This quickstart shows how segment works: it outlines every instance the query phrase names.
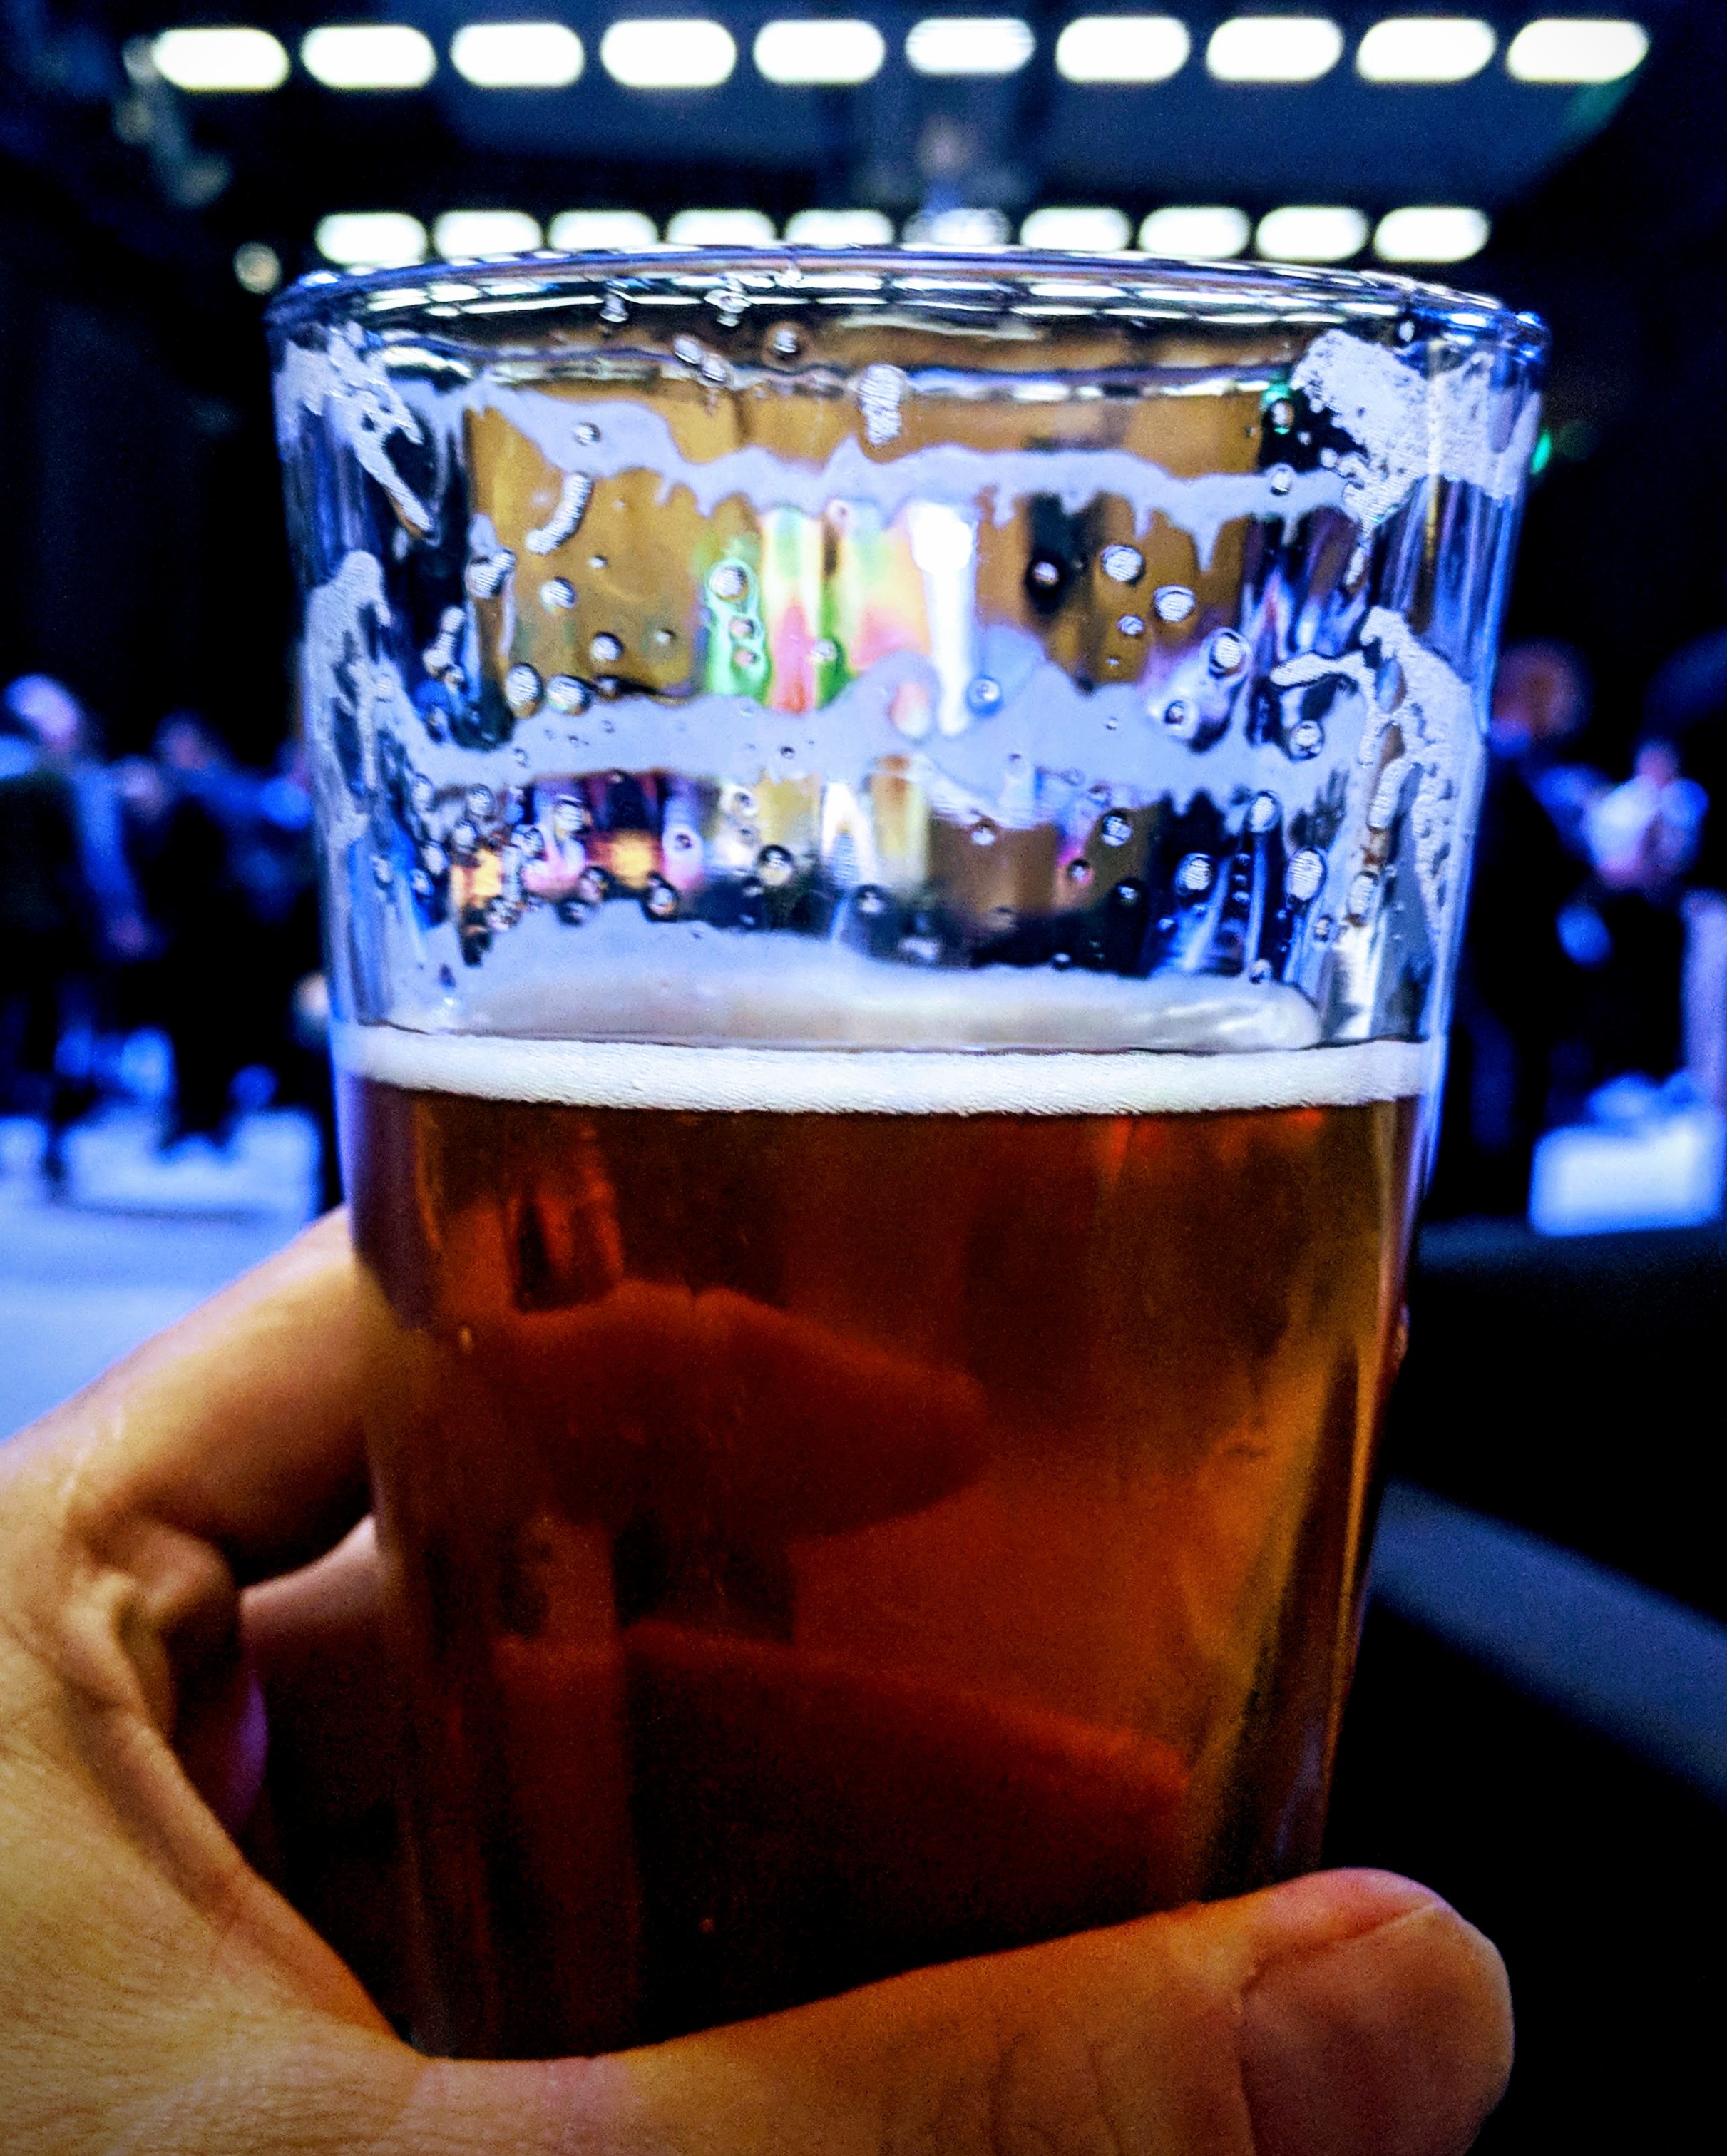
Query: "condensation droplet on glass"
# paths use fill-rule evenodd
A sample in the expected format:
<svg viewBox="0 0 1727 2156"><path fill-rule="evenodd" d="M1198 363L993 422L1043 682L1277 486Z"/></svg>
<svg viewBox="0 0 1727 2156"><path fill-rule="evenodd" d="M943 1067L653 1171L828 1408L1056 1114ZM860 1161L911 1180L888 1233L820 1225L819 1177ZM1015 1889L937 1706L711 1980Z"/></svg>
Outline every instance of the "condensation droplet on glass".
<svg viewBox="0 0 1727 2156"><path fill-rule="evenodd" d="M649 918L658 921L669 920L677 912L679 902L678 893L674 886L664 879L656 877L651 881L643 895L642 904Z"/></svg>
<svg viewBox="0 0 1727 2156"><path fill-rule="evenodd" d="M577 605L577 594L574 587L566 578L553 577L542 583L539 592L541 606L549 612L569 611Z"/></svg>
<svg viewBox="0 0 1727 2156"><path fill-rule="evenodd" d="M387 855L380 855L374 856L372 865L375 880L381 889L388 889L394 880L393 865Z"/></svg>
<svg viewBox="0 0 1727 2156"><path fill-rule="evenodd" d="M1074 859L1067 865L1066 874L1069 881L1078 886L1084 887L1092 880L1094 872L1091 863L1081 857Z"/></svg>
<svg viewBox="0 0 1727 2156"><path fill-rule="evenodd" d="M868 917L876 917L884 911L887 902L885 894L875 886L864 886L858 891L854 901L856 911Z"/></svg>
<svg viewBox="0 0 1727 2156"><path fill-rule="evenodd" d="M628 305L622 294L614 290L606 294L600 310L600 320L610 325L621 324L627 321L628 315Z"/></svg>
<svg viewBox="0 0 1727 2156"><path fill-rule="evenodd" d="M1235 630L1225 629L1218 631L1212 639L1208 655L1208 666L1213 674L1221 677L1238 671L1245 661L1248 649L1246 640Z"/></svg>
<svg viewBox="0 0 1727 2156"><path fill-rule="evenodd" d="M715 596L722 601L733 602L741 598L749 588L749 572L743 565L735 562L723 562L714 569L709 579L709 588Z"/></svg>
<svg viewBox="0 0 1727 2156"><path fill-rule="evenodd" d="M795 762L797 756L796 749L792 745L782 745L779 752L781 759L787 763Z"/></svg>
<svg viewBox="0 0 1727 2156"><path fill-rule="evenodd" d="M1288 738L1290 755L1297 760L1309 760L1319 754L1324 746L1325 737L1324 727L1320 721L1312 717L1306 717L1299 721Z"/></svg>
<svg viewBox="0 0 1727 2156"><path fill-rule="evenodd" d="M1116 626L1120 633L1130 639L1142 638L1145 630L1145 624L1142 618L1135 614L1127 613L1119 619Z"/></svg>
<svg viewBox="0 0 1727 2156"><path fill-rule="evenodd" d="M773 356L781 358L789 358L796 356L800 349L800 340L797 331L788 326L782 326L773 331L769 339L769 348Z"/></svg>
<svg viewBox="0 0 1727 2156"><path fill-rule="evenodd" d="M588 565L591 569L597 572L605 570L608 565L607 557L597 553L589 557Z"/></svg>
<svg viewBox="0 0 1727 2156"><path fill-rule="evenodd" d="M572 797L561 796L552 805L551 821L554 837L561 842L576 836L587 828L588 819L586 805Z"/></svg>
<svg viewBox="0 0 1727 2156"><path fill-rule="evenodd" d="M971 709L980 713L993 711L1000 706L1003 698L1003 691L1000 682L989 675L978 675L971 681L966 692L966 700Z"/></svg>
<svg viewBox="0 0 1727 2156"><path fill-rule="evenodd" d="M833 664L838 658L838 646L833 639L823 638L817 641L812 648L812 657L817 665L827 665Z"/></svg>
<svg viewBox="0 0 1727 2156"><path fill-rule="evenodd" d="M505 700L512 712L519 717L530 715L537 706L542 693L541 679L535 668L525 663L519 663L510 668L506 675L504 685Z"/></svg>
<svg viewBox="0 0 1727 2156"><path fill-rule="evenodd" d="M446 871L448 865L448 856L442 846L434 842L427 844L421 850L421 860L427 871L434 877L441 875Z"/></svg>
<svg viewBox="0 0 1727 2156"><path fill-rule="evenodd" d="M1175 880L1176 888L1189 896L1202 896L1210 890L1213 878L1213 865L1209 855L1196 852L1185 855L1176 867Z"/></svg>
<svg viewBox="0 0 1727 2156"><path fill-rule="evenodd" d="M415 896L423 901L431 898L435 890L434 879L423 868L417 867L411 872L409 879L410 887Z"/></svg>
<svg viewBox="0 0 1727 2156"><path fill-rule="evenodd" d="M488 599L496 597L515 563L515 553L506 548L501 548L490 554L476 557L469 562L465 573L466 587L475 599Z"/></svg>
<svg viewBox="0 0 1727 2156"><path fill-rule="evenodd" d="M675 632L669 627L662 626L654 629L652 634L652 640L655 645L662 649L669 647L675 641Z"/></svg>
<svg viewBox="0 0 1727 2156"><path fill-rule="evenodd" d="M1289 896L1298 904L1309 903L1323 886L1326 871L1324 856L1317 849L1304 848L1297 851L1290 860L1285 875L1285 889Z"/></svg>
<svg viewBox="0 0 1727 2156"><path fill-rule="evenodd" d="M1372 871L1363 870L1354 877L1350 886L1348 910L1351 918L1362 919L1372 907L1378 880Z"/></svg>
<svg viewBox="0 0 1727 2156"><path fill-rule="evenodd" d="M623 654L623 647L620 639L610 633L602 631L594 636L589 645L590 654L596 664L607 665L615 663Z"/></svg>
<svg viewBox="0 0 1727 2156"><path fill-rule="evenodd" d="M1073 961L1071 953L1064 950L1058 950L1051 956L1050 963L1053 970L1064 971L1071 968Z"/></svg>
<svg viewBox="0 0 1727 2156"><path fill-rule="evenodd" d="M467 790L464 798L464 805L470 817L482 820L489 819L495 814L496 806L495 796L489 787L483 784L476 784Z"/></svg>
<svg viewBox="0 0 1727 2156"><path fill-rule="evenodd" d="M1102 551L1099 560L1104 574L1112 581L1124 584L1134 583L1145 572L1144 557L1137 547L1123 543L1107 545Z"/></svg>
<svg viewBox="0 0 1727 2156"><path fill-rule="evenodd" d="M597 425L591 422L580 422L572 429L573 439L578 446L587 447L592 445L600 439L600 430Z"/></svg>
<svg viewBox="0 0 1727 2156"><path fill-rule="evenodd" d="M791 881L795 873L796 865L793 855L786 847L771 844L761 850L756 864L756 873L762 885L770 889L782 889Z"/></svg>
<svg viewBox="0 0 1727 2156"><path fill-rule="evenodd" d="M705 355L702 346L694 337L683 334L674 339L672 348L674 356L685 365L695 367L700 365Z"/></svg>
<svg viewBox="0 0 1727 2156"><path fill-rule="evenodd" d="M1062 574L1059 566L1053 561L1039 558L1032 562L1029 571L1031 581L1042 588L1052 588L1060 582Z"/></svg>
<svg viewBox="0 0 1727 2156"><path fill-rule="evenodd" d="M970 832L971 844L981 848L989 848L996 843L997 833L994 826L988 822L981 820L971 826Z"/></svg>
<svg viewBox="0 0 1727 2156"><path fill-rule="evenodd" d="M1339 463L1338 453L1335 448L1328 444L1321 447L1318 454L1318 461L1322 469L1335 470Z"/></svg>
<svg viewBox="0 0 1727 2156"><path fill-rule="evenodd" d="M1262 792L1255 796L1250 805L1247 819L1248 829L1255 834L1263 834L1278 827L1281 821L1281 806L1275 795L1268 792Z"/></svg>
<svg viewBox="0 0 1727 2156"><path fill-rule="evenodd" d="M1294 484L1295 475L1292 467L1286 463L1280 463L1269 468L1267 477L1270 490L1273 495L1281 497L1289 494Z"/></svg>
<svg viewBox="0 0 1727 2156"><path fill-rule="evenodd" d="M746 643L753 641L756 633L756 624L746 617L740 615L732 618L729 625L729 632L735 642Z"/></svg>
<svg viewBox="0 0 1727 2156"><path fill-rule="evenodd" d="M439 987L448 993L453 993L457 986L454 971L447 963L440 967L438 975Z"/></svg>
<svg viewBox="0 0 1727 2156"><path fill-rule="evenodd" d="M1394 657L1386 659L1376 671L1375 680L1375 698L1380 708L1387 711L1396 709L1402 701L1406 691L1406 679L1401 663Z"/></svg>
<svg viewBox="0 0 1727 2156"><path fill-rule="evenodd" d="M1193 717L1193 708L1186 700L1179 697L1171 699L1165 706L1161 714L1163 724L1171 731L1186 730L1191 726Z"/></svg>
<svg viewBox="0 0 1727 2156"><path fill-rule="evenodd" d="M1166 624L1176 624L1186 620L1194 611L1197 603L1196 595L1191 588L1181 584L1171 584L1159 587L1153 595L1153 607L1159 619Z"/></svg>
<svg viewBox="0 0 1727 2156"><path fill-rule="evenodd" d="M546 700L555 710L566 716L578 714L587 709L589 700L588 692L584 684L577 678L566 674L559 674L549 678L546 690Z"/></svg>
<svg viewBox="0 0 1727 2156"><path fill-rule="evenodd" d="M524 747L518 746L513 750L514 760L519 767L525 768L529 766L530 757L527 750Z"/></svg>
<svg viewBox="0 0 1727 2156"><path fill-rule="evenodd" d="M1133 835L1133 828L1129 819L1121 814L1112 814L1104 818L1099 827L1099 837L1104 844L1112 848L1119 848L1127 844Z"/></svg>
<svg viewBox="0 0 1727 2156"><path fill-rule="evenodd" d="M430 779L423 774L417 774L413 780L410 789L410 800L416 813L423 818L429 814L436 806L437 794L435 787Z"/></svg>
<svg viewBox="0 0 1727 2156"><path fill-rule="evenodd" d="M1287 434L1294 424L1295 416L1294 405L1288 398L1279 398L1273 402L1268 409L1268 419L1273 431L1280 434Z"/></svg>

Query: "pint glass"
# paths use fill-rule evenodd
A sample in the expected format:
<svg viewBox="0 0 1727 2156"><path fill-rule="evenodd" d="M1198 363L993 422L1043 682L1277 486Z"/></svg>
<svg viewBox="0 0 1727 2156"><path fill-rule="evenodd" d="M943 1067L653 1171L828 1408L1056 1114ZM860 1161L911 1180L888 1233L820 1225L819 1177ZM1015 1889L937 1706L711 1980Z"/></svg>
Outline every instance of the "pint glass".
<svg viewBox="0 0 1727 2156"><path fill-rule="evenodd" d="M474 2056L564 2053L646 2041L1281 1876L1314 1861L1357 1625L1381 1403L1398 1354L1404 1254L1427 1138L1478 797L1495 634L1535 428L1543 332L1528 316L1402 280L1053 256L712 252L520 260L305 280L273 313L279 421L302 609L304 723L317 788L346 1173L377 1346L367 1435L389 1625L413 1743L404 1802L423 2046Z"/></svg>

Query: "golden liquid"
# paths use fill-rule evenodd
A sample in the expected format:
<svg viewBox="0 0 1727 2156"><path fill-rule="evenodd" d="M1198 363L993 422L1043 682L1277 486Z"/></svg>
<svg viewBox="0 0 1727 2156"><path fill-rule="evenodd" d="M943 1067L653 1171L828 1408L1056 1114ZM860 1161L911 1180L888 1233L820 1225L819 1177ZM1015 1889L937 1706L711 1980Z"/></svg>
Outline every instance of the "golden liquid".
<svg viewBox="0 0 1727 2156"><path fill-rule="evenodd" d="M1356 1625L1374 1435L1395 1349L1419 1105L1063 1118L607 1111L493 1101L348 1081L345 1121L357 1246L392 1316L369 1440L392 1620L419 1751L407 1794L428 1977L418 2040L470 2056L549 2055L646 2041L822 1996L910 1967L1028 1942L1279 1876L1314 1861Z"/></svg>

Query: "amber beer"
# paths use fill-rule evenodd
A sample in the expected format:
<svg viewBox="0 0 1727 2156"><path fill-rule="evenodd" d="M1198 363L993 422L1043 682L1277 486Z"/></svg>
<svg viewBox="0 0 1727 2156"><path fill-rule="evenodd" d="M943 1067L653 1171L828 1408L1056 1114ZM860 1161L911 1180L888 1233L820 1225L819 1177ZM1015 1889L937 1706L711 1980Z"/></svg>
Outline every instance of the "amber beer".
<svg viewBox="0 0 1727 2156"><path fill-rule="evenodd" d="M420 1753L409 1780L426 1982L416 2040L468 2056L541 2056L638 2042L792 2005L924 1964L1024 1943L1279 1876L1314 1860L1356 1625L1376 1423L1394 1357L1420 1111L1407 1097L1318 1106L1099 1114L945 1113L588 1106L483 1096L484 1053L456 1092L350 1077L345 1121L356 1243L387 1311L371 1452L392 1612Z"/></svg>

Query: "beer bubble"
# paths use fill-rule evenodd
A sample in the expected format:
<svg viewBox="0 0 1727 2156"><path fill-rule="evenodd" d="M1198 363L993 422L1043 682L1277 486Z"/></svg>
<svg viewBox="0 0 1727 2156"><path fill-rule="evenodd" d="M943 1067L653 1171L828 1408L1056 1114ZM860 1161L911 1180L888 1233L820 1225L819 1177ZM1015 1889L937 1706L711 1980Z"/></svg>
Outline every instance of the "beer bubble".
<svg viewBox="0 0 1727 2156"><path fill-rule="evenodd" d="M549 612L567 611L574 608L577 603L577 594L572 584L566 578L560 577L545 580L539 589L541 606Z"/></svg>
<svg viewBox="0 0 1727 2156"><path fill-rule="evenodd" d="M379 855L373 857L372 866L375 880L380 889L388 889L395 880L393 865L387 855Z"/></svg>
<svg viewBox="0 0 1727 2156"><path fill-rule="evenodd" d="M464 797L464 805L470 817L482 820L489 819L495 813L496 799L491 788L483 784L476 784L468 789Z"/></svg>
<svg viewBox="0 0 1727 2156"><path fill-rule="evenodd" d="M1169 584L1157 588L1153 595L1153 608L1160 619L1166 624L1176 624L1186 620L1193 612L1197 603L1196 596L1191 588L1181 584Z"/></svg>
<svg viewBox="0 0 1727 2156"><path fill-rule="evenodd" d="M669 921L677 914L679 904L679 895L674 886L663 877L656 876L650 880L643 891L641 901L643 910L649 919L659 921Z"/></svg>
<svg viewBox="0 0 1727 2156"><path fill-rule="evenodd" d="M1127 818L1118 814L1112 814L1104 818L1099 826L1099 834L1104 844L1112 848L1119 848L1127 844L1133 835L1132 825Z"/></svg>
<svg viewBox="0 0 1727 2156"><path fill-rule="evenodd" d="M1200 896L1210 890L1213 878L1213 865L1210 858L1203 853L1194 852L1184 856L1177 866L1175 876L1176 887L1188 896Z"/></svg>
<svg viewBox="0 0 1727 2156"><path fill-rule="evenodd" d="M972 844L982 848L994 846L998 834L995 826L985 820L980 820L971 827L970 835Z"/></svg>
<svg viewBox="0 0 1727 2156"><path fill-rule="evenodd" d="M709 588L716 598L725 602L734 602L743 598L749 588L749 572L742 564L731 561L720 562L713 571L709 580Z"/></svg>
<svg viewBox="0 0 1727 2156"><path fill-rule="evenodd" d="M1278 827L1281 820L1281 808L1276 796L1268 792L1262 792L1254 797L1249 808L1247 820L1249 830L1257 834L1263 834Z"/></svg>
<svg viewBox="0 0 1727 2156"><path fill-rule="evenodd" d="M1296 760L1309 760L1319 754L1324 747L1325 735L1323 725L1314 717L1304 717L1299 721L1289 737L1289 752Z"/></svg>
<svg viewBox="0 0 1727 2156"><path fill-rule="evenodd" d="M442 876L448 867L448 858L443 848L435 842L430 842L421 849L420 859L426 870L433 877Z"/></svg>
<svg viewBox="0 0 1727 2156"><path fill-rule="evenodd" d="M991 676L980 675L971 680L966 692L966 700L971 710L981 714L992 712L998 709L1003 700L1003 691L1000 682Z"/></svg>
<svg viewBox="0 0 1727 2156"><path fill-rule="evenodd" d="M546 699L553 709L566 716L578 714L588 707L589 697L586 686L579 679L566 674L558 674L551 677L546 685Z"/></svg>
<svg viewBox="0 0 1727 2156"><path fill-rule="evenodd" d="M1285 889L1289 896L1298 904L1309 903L1322 887L1325 876L1325 862L1322 854L1314 848L1304 848L1297 851L1290 860L1285 875Z"/></svg>
<svg viewBox="0 0 1727 2156"><path fill-rule="evenodd" d="M1045 557L1033 561L1028 572L1033 583L1045 589L1052 588L1061 582L1061 570L1057 563Z"/></svg>
<svg viewBox="0 0 1727 2156"><path fill-rule="evenodd" d="M1267 476L1270 491L1273 495L1281 497L1289 494L1293 485L1295 475L1292 467L1283 462L1268 468Z"/></svg>
<svg viewBox="0 0 1727 2156"><path fill-rule="evenodd" d="M1145 634L1145 624L1140 616L1127 613L1119 619L1116 626L1120 633L1130 639L1138 639Z"/></svg>
<svg viewBox="0 0 1727 2156"><path fill-rule="evenodd" d="M478 600L495 598L515 566L516 557L510 549L500 548L493 552L476 557L469 561L465 573L466 587L471 595Z"/></svg>
<svg viewBox="0 0 1727 2156"><path fill-rule="evenodd" d="M1208 665L1212 675L1222 677L1238 671L1245 662L1248 649L1246 640L1235 630L1226 629L1219 630L1212 639L1208 656Z"/></svg>
<svg viewBox="0 0 1727 2156"><path fill-rule="evenodd" d="M1091 864L1082 857L1077 857L1068 863L1065 872L1070 882L1082 888L1089 885L1093 878L1094 872Z"/></svg>
<svg viewBox="0 0 1727 2156"><path fill-rule="evenodd" d="M539 705L542 690L541 677L534 667L524 662L511 666L506 675L504 685L505 701L512 712L519 717L529 716Z"/></svg>
<svg viewBox="0 0 1727 2156"><path fill-rule="evenodd" d="M1363 919L1372 907L1377 885L1377 877L1371 870L1363 870L1355 875L1350 886L1348 910L1350 918L1357 920Z"/></svg>
<svg viewBox="0 0 1727 2156"><path fill-rule="evenodd" d="M1294 408L1291 401L1286 398L1279 398L1270 406L1268 414L1268 422L1273 431L1279 434L1287 434L1294 425Z"/></svg>
<svg viewBox="0 0 1727 2156"><path fill-rule="evenodd" d="M1117 583L1129 584L1136 581L1144 573L1145 563L1143 556L1136 547L1123 543L1116 543L1104 547L1099 557L1100 566L1105 576Z"/></svg>
<svg viewBox="0 0 1727 2156"><path fill-rule="evenodd" d="M623 646L620 639L611 633L602 631L595 635L589 645L590 655L596 664L608 665L614 663L623 655Z"/></svg>
<svg viewBox="0 0 1727 2156"><path fill-rule="evenodd" d="M792 880L796 871L795 860L788 850L778 844L769 844L762 849L756 860L756 870L761 884L768 889L782 889Z"/></svg>

